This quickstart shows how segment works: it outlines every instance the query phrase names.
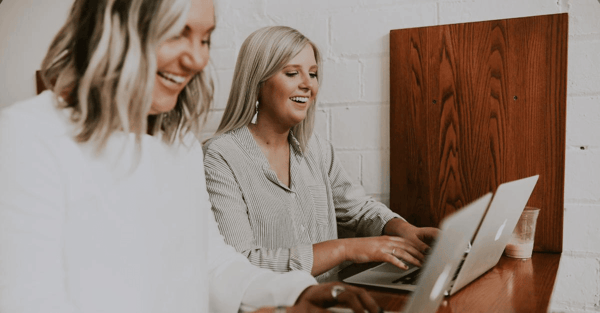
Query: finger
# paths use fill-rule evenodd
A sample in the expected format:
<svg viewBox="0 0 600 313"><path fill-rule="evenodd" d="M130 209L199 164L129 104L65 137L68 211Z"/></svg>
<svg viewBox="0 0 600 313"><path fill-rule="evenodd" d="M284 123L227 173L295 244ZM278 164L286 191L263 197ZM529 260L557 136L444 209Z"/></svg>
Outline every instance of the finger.
<svg viewBox="0 0 600 313"><path fill-rule="evenodd" d="M407 262L420 267L422 266L422 262L418 259L417 259L412 255L404 250L399 250L401 251L396 250L396 257L400 258Z"/></svg>
<svg viewBox="0 0 600 313"><path fill-rule="evenodd" d="M363 307L367 309L369 313L376 313L383 312L383 311L378 305L372 296L363 288L358 287L350 285L343 284L347 291L348 290L354 293L358 296L359 301L362 303Z"/></svg>
<svg viewBox="0 0 600 313"><path fill-rule="evenodd" d="M392 264L401 269L406 270L408 269L408 266L398 258L389 254L385 253L383 256L382 262L383 261Z"/></svg>
<svg viewBox="0 0 600 313"><path fill-rule="evenodd" d="M436 228L430 227L420 229L423 230L419 233L418 237L425 243L429 245L431 245L435 239L439 236L440 230Z"/></svg>
<svg viewBox="0 0 600 313"><path fill-rule="evenodd" d="M427 253L427 252L430 248L430 246L424 242L418 237L417 238L417 239L411 242L416 248L422 256ZM421 261L423 258L424 257L420 257ZM418 257L417 255L414 256Z"/></svg>
<svg viewBox="0 0 600 313"><path fill-rule="evenodd" d="M394 249L397 251L401 249L406 250L421 261L424 257L420 250L422 250L416 245L420 245L428 247L415 236L413 240L408 240L404 238L389 236L391 237L385 236L381 238L389 243L389 253L393 254Z"/></svg>
<svg viewBox="0 0 600 313"><path fill-rule="evenodd" d="M380 309L376 302L369 293L365 290L361 288L357 291L357 293L358 297L364 308L365 308L371 313L379 313Z"/></svg>
<svg viewBox="0 0 600 313"><path fill-rule="evenodd" d="M424 254L418 249L409 243L405 243L405 244L395 246L395 247L392 248L395 249L396 255L397 256L403 252L400 251L404 251L420 261L424 261Z"/></svg>
<svg viewBox="0 0 600 313"><path fill-rule="evenodd" d="M339 302L344 304L348 306L355 312L364 312L365 309L360 301L358 297L352 289L348 288L345 292L341 293L338 297Z"/></svg>
<svg viewBox="0 0 600 313"><path fill-rule="evenodd" d="M430 248L426 243L422 241L421 236L420 238L419 233L417 233L412 236L407 238L399 238L403 240L393 240L398 244L400 244L407 247L409 246L413 248L418 251L421 255ZM413 249L412 251L408 251L416 257L420 258L418 254L412 253ZM407 248L406 250L411 250Z"/></svg>

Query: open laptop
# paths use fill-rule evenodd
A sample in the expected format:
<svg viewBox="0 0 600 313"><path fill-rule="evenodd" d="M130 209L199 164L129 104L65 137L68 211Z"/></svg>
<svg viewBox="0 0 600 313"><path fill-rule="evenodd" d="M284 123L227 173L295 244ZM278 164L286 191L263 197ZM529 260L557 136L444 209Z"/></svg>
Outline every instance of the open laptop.
<svg viewBox="0 0 600 313"><path fill-rule="evenodd" d="M476 205L481 206L485 216L477 220L465 220L456 228L465 231L474 228L475 237L471 236L463 243L447 248L465 252L463 260L454 274L447 290L447 295L452 295L484 273L496 265L501 256L503 251L534 188L539 176L530 177L502 184L498 188L491 202L486 203L481 201L485 196L474 202L470 206ZM412 291L417 290L417 285L422 279L422 270L417 267L412 266L407 270L402 270L389 263L384 263L378 266L349 277L344 282L355 284L366 285ZM464 248L470 239L472 244L466 253ZM435 261L434 256L429 256L425 266L429 263Z"/></svg>
<svg viewBox="0 0 600 313"><path fill-rule="evenodd" d="M464 250L456 247L464 247L473 236L492 198L492 193L489 193L444 219L441 224L441 230L428 260L422 269L419 285L412 294L403 312L435 312L440 304L452 278L463 258ZM398 278L399 274L392 274L386 271L380 271L381 267L375 267L344 280L345 282L354 283L359 281L363 284L378 286L392 281ZM391 264L387 264L397 272L402 271ZM362 274L365 279L360 280Z"/></svg>

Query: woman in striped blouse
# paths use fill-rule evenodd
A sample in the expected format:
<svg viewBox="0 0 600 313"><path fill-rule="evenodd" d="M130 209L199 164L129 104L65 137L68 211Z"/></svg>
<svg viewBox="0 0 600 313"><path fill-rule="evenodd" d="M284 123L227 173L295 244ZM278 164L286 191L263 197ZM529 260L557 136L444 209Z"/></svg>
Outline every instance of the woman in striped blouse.
<svg viewBox="0 0 600 313"><path fill-rule="evenodd" d="M304 270L324 281L336 272L338 265L345 261L359 262L386 261L403 269L407 266L400 259L420 266L429 244L437 234L437 228L416 228L380 203L367 196L361 186L352 184L331 144L312 132L315 113L315 104L322 68L319 50L316 45L294 29L279 26L259 29L249 36L242 45L236 65L233 82L225 112L215 136L206 143L204 160L207 185L215 216L226 242L248 257L253 264L276 271ZM355 233L359 238L338 239L338 229Z"/></svg>

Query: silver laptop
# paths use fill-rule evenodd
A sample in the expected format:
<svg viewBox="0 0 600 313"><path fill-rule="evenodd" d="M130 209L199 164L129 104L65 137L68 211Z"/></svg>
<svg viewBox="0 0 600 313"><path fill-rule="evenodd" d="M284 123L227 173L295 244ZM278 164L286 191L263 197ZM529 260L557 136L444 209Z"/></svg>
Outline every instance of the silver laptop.
<svg viewBox="0 0 600 313"><path fill-rule="evenodd" d="M463 220L458 229L469 232L473 229L470 239L473 244L465 251L463 247L468 245L469 240L450 248L464 252L464 257L457 270L454 274L447 290L447 295L452 295L487 271L496 265L501 256L503 251L534 188L539 176L537 175L519 180L501 184L498 188L491 203L483 201L487 195L475 201L468 206L480 206L484 213L477 220ZM416 290L421 277L421 269L412 266L407 270L402 270L387 262L343 280L349 283L412 291ZM426 264L435 260L429 256Z"/></svg>
<svg viewBox="0 0 600 313"><path fill-rule="evenodd" d="M536 175L530 177L502 184L498 187L488 210L475 237L472 242L472 247L470 251L467 255L449 291L450 296L455 293L468 284L496 265L499 260L524 209L531 195L540 175Z"/></svg>
<svg viewBox="0 0 600 313"><path fill-rule="evenodd" d="M464 248L473 236L492 198L492 193L489 193L461 209L443 220L440 233L426 263L422 268L418 286L413 286L414 291L403 312L435 312L443 298L456 271L463 258ZM398 279L402 279L406 273L412 273L416 268L405 271L387 263L381 265L355 275L344 280L348 283L385 287L398 285Z"/></svg>

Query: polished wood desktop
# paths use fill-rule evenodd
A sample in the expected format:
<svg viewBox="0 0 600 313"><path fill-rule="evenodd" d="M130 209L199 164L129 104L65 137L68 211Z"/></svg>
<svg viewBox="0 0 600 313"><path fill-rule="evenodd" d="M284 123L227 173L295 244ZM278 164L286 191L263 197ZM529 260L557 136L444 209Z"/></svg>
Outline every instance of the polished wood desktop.
<svg viewBox="0 0 600 313"><path fill-rule="evenodd" d="M445 298L437 311L441 313L480 312L547 312L559 265L561 255L554 253L534 253L531 259L512 259L503 255L497 265L454 295ZM409 292L381 288L365 287L383 309L387 311L401 311L410 296ZM377 264L375 263L355 264L346 268L339 273L340 280Z"/></svg>

